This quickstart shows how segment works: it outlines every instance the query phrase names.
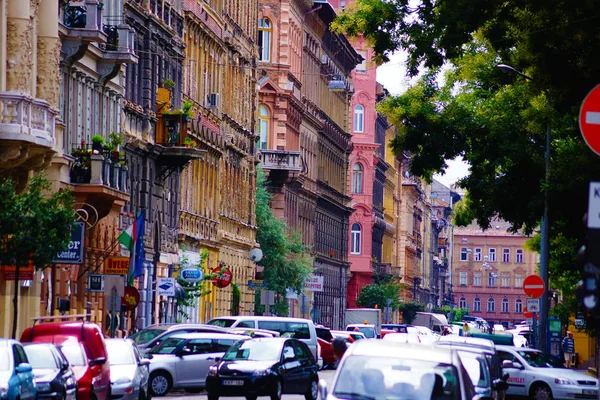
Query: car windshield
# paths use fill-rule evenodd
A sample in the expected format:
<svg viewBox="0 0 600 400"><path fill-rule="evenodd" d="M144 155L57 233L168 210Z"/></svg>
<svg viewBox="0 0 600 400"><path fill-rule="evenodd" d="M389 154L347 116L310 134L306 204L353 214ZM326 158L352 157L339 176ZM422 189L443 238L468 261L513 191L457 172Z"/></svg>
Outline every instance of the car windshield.
<svg viewBox="0 0 600 400"><path fill-rule="evenodd" d="M211 325L213 325L221 327L225 327L227 328L232 326L235 322L235 320L231 319L212 319L206 324Z"/></svg>
<svg viewBox="0 0 600 400"><path fill-rule="evenodd" d="M122 343L107 341L106 344L108 354L108 358L110 361L111 366L114 365L129 365L136 364L132 349L126 343Z"/></svg>
<svg viewBox="0 0 600 400"><path fill-rule="evenodd" d="M558 360L542 352L538 351L516 351L529 365L533 367L546 368L565 368L563 364Z"/></svg>
<svg viewBox="0 0 600 400"><path fill-rule="evenodd" d="M491 386L488 377L486 360L475 353L463 351L459 351L458 353L462 363L466 370L474 386L481 388L487 388Z"/></svg>
<svg viewBox="0 0 600 400"><path fill-rule="evenodd" d="M76 345L65 345L60 348L70 364L73 366L85 366L86 364L85 360L85 356L81 347Z"/></svg>
<svg viewBox="0 0 600 400"><path fill-rule="evenodd" d="M321 328L316 328L317 336L318 337L328 342L332 341L333 339L333 337L330 330L329 329Z"/></svg>
<svg viewBox="0 0 600 400"><path fill-rule="evenodd" d="M168 338L150 350L149 353L154 354L171 354L175 349L178 346L185 341L185 339L175 338Z"/></svg>
<svg viewBox="0 0 600 400"><path fill-rule="evenodd" d="M240 360L257 361L275 361L279 360L283 343L280 341L275 342L265 341L257 341L250 340L246 341L241 341L234 344L226 353L223 358L224 361L236 361Z"/></svg>
<svg viewBox="0 0 600 400"><path fill-rule="evenodd" d="M161 328L153 328L143 329L137 332L130 336L128 338L134 340L135 343L139 345L148 343L150 341L166 331L168 327L163 327Z"/></svg>
<svg viewBox="0 0 600 400"><path fill-rule="evenodd" d="M23 347L27 356L29 362L34 369L57 369L56 360L53 354L51 349L46 345L31 345Z"/></svg>
<svg viewBox="0 0 600 400"><path fill-rule="evenodd" d="M10 362L9 349L7 346L1 346L0 349L0 371L5 371L9 370L10 366Z"/></svg>
<svg viewBox="0 0 600 400"><path fill-rule="evenodd" d="M350 331L354 331L358 330L358 332L360 332L364 334L366 338L375 338L375 332L373 327L364 327L360 326L362 327L352 327L347 329Z"/></svg>
<svg viewBox="0 0 600 400"><path fill-rule="evenodd" d="M351 355L345 359L338 374L333 391L335 397L347 399L423 400L432 399L459 400L461 396L457 369L450 365L413 359L402 359L390 357L382 357Z"/></svg>

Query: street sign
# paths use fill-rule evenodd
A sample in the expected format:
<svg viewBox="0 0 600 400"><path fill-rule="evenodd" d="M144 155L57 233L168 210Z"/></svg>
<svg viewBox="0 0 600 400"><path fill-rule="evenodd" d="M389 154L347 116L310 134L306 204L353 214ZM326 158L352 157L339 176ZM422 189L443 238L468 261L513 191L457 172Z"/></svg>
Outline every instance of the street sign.
<svg viewBox="0 0 600 400"><path fill-rule="evenodd" d="M587 222L587 227L591 229L600 229L600 182L590 182L589 189L588 205Z"/></svg>
<svg viewBox="0 0 600 400"><path fill-rule="evenodd" d="M590 148L591 150L600 155L600 85L598 85L589 92L583 101L580 109L579 118L579 124L582 135L586 143Z"/></svg>
<svg viewBox="0 0 600 400"><path fill-rule="evenodd" d="M315 275L311 275L306 278L306 280L304 284L304 290L309 291L322 292L324 289L324 278L323 276Z"/></svg>
<svg viewBox="0 0 600 400"><path fill-rule="evenodd" d="M528 311L532 313L536 313L540 312L540 299L538 298L528 298L526 302L527 306L526 307Z"/></svg>
<svg viewBox="0 0 600 400"><path fill-rule="evenodd" d="M526 277L523 283L523 289L525 294L530 297L534 298L538 298L542 296L544 292L545 286L544 282L543 282L542 278L536 275L531 275Z"/></svg>
<svg viewBox="0 0 600 400"><path fill-rule="evenodd" d="M156 292L157 296L161 296L174 297L175 295L175 278L157 278L156 287Z"/></svg>
<svg viewBox="0 0 600 400"><path fill-rule="evenodd" d="M527 308L528 307L524 307L523 312L523 316L527 319L532 319L533 317L533 312L529 312Z"/></svg>
<svg viewBox="0 0 600 400"><path fill-rule="evenodd" d="M104 292L104 276L99 274L90 274L88 280L88 288L90 292Z"/></svg>
<svg viewBox="0 0 600 400"><path fill-rule="evenodd" d="M266 289L266 284L267 283L262 280L248 280L247 285L248 283L248 290L253 291L257 291ZM292 298L290 297L286 295L287 298Z"/></svg>

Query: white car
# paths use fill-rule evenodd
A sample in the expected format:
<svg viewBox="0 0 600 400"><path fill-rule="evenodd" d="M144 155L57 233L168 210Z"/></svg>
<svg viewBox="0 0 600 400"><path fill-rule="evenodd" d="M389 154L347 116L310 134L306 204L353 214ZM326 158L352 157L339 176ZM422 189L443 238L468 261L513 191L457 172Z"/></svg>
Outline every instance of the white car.
<svg viewBox="0 0 600 400"><path fill-rule="evenodd" d="M513 341L515 345L515 347L529 347L529 343L527 339L522 333L523 332L530 332L528 331L518 330L514 329L516 330L508 330L504 332L509 333L513 334Z"/></svg>
<svg viewBox="0 0 600 400"><path fill-rule="evenodd" d="M404 343L421 343L421 340L418 334L410 333L389 333L384 336L382 340L387 342Z"/></svg>
<svg viewBox="0 0 600 400"><path fill-rule="evenodd" d="M598 399L598 379L584 373L574 370L565 368L561 362L538 350L526 348L498 345L496 349L503 364L503 370L510 375L508 380L509 388L507 392L507 396L527 396L535 400L550 399Z"/></svg>

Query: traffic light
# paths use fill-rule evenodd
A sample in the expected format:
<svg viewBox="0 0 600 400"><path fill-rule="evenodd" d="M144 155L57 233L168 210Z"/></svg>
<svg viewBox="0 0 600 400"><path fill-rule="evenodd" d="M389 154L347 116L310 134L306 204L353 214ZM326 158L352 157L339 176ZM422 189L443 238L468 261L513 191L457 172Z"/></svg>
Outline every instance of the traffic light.
<svg viewBox="0 0 600 400"><path fill-rule="evenodd" d="M584 309L591 311L599 311L600 299L600 269L594 263L590 262L591 258L586 246L582 246L577 253L576 261L578 265L583 265L583 279L577 283L575 292L577 297L582 303Z"/></svg>

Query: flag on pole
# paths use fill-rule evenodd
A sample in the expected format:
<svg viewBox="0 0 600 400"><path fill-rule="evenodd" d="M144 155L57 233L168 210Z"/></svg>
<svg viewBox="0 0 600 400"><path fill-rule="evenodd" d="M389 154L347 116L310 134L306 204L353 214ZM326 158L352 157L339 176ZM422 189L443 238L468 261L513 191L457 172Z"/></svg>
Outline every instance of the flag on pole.
<svg viewBox="0 0 600 400"><path fill-rule="evenodd" d="M143 274L143 264L145 256L144 251L144 225L145 221L144 216L144 212L142 211L131 226L130 226L118 236L118 241L124 245L130 252L130 262L127 280L129 286L133 285L133 280Z"/></svg>

